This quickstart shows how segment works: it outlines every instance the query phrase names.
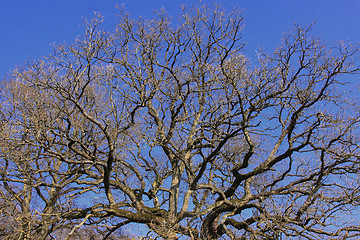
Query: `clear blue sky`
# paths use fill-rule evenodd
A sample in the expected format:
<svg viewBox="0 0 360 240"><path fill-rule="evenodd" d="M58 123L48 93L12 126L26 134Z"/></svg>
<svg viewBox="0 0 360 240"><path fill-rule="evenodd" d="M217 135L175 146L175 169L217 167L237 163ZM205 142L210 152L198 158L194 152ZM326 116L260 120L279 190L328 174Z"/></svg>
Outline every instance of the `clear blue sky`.
<svg viewBox="0 0 360 240"><path fill-rule="evenodd" d="M176 15L179 11L181 5L190 5L198 1L182 0L1 0L0 5L0 78L17 65L22 65L27 59L36 59L49 54L52 43L72 43L77 36L83 32L81 25L83 17L92 18L95 10L106 16L104 26L108 31L113 29L116 23L117 5L122 5L135 17L139 15L146 16L151 16L153 10L163 7L172 15ZM294 23L309 24L316 20L315 33L322 36L324 40L331 42L338 40L350 40L354 42L360 41L360 0L355 0L222 0L222 7L229 8L234 5L244 9L245 23L244 37L250 44L250 49L262 47L269 52L280 41L282 32L290 30Z"/></svg>

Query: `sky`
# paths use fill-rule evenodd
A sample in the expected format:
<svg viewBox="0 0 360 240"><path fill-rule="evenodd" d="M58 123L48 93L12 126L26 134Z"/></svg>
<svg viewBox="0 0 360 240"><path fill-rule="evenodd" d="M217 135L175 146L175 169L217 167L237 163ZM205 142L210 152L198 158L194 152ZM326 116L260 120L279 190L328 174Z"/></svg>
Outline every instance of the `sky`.
<svg viewBox="0 0 360 240"><path fill-rule="evenodd" d="M164 7L168 13L176 18L182 5L191 5L199 2L188 0L62 0L1 0L0 5L0 78L4 77L13 68L24 65L25 61L34 60L50 54L53 44L65 43L70 44L74 42L75 38L83 33L84 29L82 23L84 18L91 19L97 11L106 17L103 26L108 31L114 30L118 16L117 5L122 6L135 18L139 15L150 18L154 10ZM355 43L360 41L360 0L227 0L219 1L225 9L230 9L235 6L243 10L245 18L244 38L248 43L249 55L253 54L256 49L262 48L269 52L280 42L283 33L289 31L295 23L308 25L316 21L313 34L320 35L327 43L342 40L349 40ZM202 0L202 3L212 3L213 1Z"/></svg>

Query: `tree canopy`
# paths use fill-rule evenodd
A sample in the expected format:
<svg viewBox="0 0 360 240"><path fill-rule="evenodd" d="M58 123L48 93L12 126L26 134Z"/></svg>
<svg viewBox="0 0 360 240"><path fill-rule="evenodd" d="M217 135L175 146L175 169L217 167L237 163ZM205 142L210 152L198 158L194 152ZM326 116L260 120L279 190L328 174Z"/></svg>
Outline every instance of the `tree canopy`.
<svg viewBox="0 0 360 240"><path fill-rule="evenodd" d="M245 56L245 42L242 37L243 15L237 8L229 12L216 5L185 8L178 18L172 19L163 11L158 11L152 19L133 19L123 10L114 33L101 30L101 16L86 23L86 32L73 45L58 45L50 56L28 63L3 81L0 108L0 218L5 239L49 239L65 229L69 239L82 229L91 229L106 239L130 224L142 224L151 237L159 236L165 239L218 239L222 237L233 239L339 239L360 237L360 228L354 217L359 216L360 192L359 167L359 102L356 82L350 76L360 73L359 48L344 41L329 45L311 33L312 26L295 26L272 53L260 52L256 59Z"/></svg>

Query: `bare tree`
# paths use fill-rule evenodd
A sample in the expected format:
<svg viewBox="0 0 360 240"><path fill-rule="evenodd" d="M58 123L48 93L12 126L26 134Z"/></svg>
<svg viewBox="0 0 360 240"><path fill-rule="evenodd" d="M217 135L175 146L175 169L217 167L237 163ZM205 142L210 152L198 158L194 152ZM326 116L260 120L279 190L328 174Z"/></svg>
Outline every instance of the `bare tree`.
<svg viewBox="0 0 360 240"><path fill-rule="evenodd" d="M311 27L295 26L273 53L261 53L255 61L245 57L242 37L243 17L240 11L225 12L218 6L201 6L184 10L175 24L167 14L160 10L151 20L132 19L123 11L115 33L104 32L100 27L101 16L87 23L86 33L71 46L57 46L52 55L15 71L5 84L1 107L1 178L0 193L11 208L19 228L20 239L44 239L60 229L70 229L68 237L84 227L93 227L106 239L115 231L131 223L144 224L150 233L166 239L176 239L182 236L192 239L217 239L224 236L233 239L274 239L287 238L300 239L359 238L360 226L352 220L359 215L360 192L359 167L359 104L355 84L344 77L359 73L359 49L343 41L330 46L311 34Z"/></svg>

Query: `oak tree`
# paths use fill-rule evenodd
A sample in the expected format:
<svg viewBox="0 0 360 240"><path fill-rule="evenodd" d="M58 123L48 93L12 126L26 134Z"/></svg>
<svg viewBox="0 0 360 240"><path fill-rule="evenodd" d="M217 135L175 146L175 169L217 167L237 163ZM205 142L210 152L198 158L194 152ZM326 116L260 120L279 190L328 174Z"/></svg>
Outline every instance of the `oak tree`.
<svg viewBox="0 0 360 240"><path fill-rule="evenodd" d="M359 48L344 41L329 45L311 33L312 26L295 26L272 53L261 52L257 57L245 57L245 42L242 37L243 15L238 9L228 12L217 6L199 6L186 9L174 20L163 11L158 11L152 19L133 19L122 10L115 32L101 30L101 16L87 23L85 33L73 45L58 45L50 56L27 64L3 81L1 102L0 157L0 209L1 219L11 219L15 228L6 228L19 239L45 239L66 228L68 239L82 228L93 228L105 239L130 224L142 224L152 235L167 239L218 239L222 237L233 239L331 239L357 238L360 234L360 226L354 219L359 216L360 193L359 168L359 102L354 75L359 73Z"/></svg>

